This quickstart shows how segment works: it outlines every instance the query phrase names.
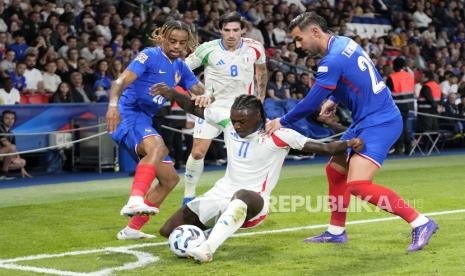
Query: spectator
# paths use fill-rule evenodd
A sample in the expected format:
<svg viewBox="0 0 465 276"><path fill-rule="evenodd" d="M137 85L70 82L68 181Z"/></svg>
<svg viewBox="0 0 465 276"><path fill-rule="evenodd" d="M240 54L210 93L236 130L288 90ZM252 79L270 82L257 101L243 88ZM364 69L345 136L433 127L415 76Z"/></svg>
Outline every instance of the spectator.
<svg viewBox="0 0 465 276"><path fill-rule="evenodd" d="M25 59L26 55L26 51L29 47L26 43L23 35L20 31L16 31L18 32L13 33L14 43L9 45L8 49L14 51L15 53L15 57L16 57L15 61L22 61Z"/></svg>
<svg viewBox="0 0 465 276"><path fill-rule="evenodd" d="M74 36L70 36L66 38L66 45L61 46L58 51L58 55L59 53L60 57L67 58L68 51L72 49L77 49L78 42L77 44L78 38Z"/></svg>
<svg viewBox="0 0 465 276"><path fill-rule="evenodd" d="M5 75L14 71L16 66L16 63L14 62L15 58L15 52L12 50L8 50L5 55L5 57L0 63L0 73L1 75Z"/></svg>
<svg viewBox="0 0 465 276"><path fill-rule="evenodd" d="M96 101L96 97L91 87L88 86L83 83L83 77L81 73L79 72L73 72L71 75L71 79L72 95L78 94L82 96L82 101L87 103L90 102L94 102Z"/></svg>
<svg viewBox="0 0 465 276"><path fill-rule="evenodd" d="M112 35L110 27L110 16L107 14L105 14L101 16L101 18L99 24L96 26L95 31L97 34L103 36L107 43L108 43L111 41L112 37Z"/></svg>
<svg viewBox="0 0 465 276"><path fill-rule="evenodd" d="M446 71L444 74L445 80L440 83L441 90L443 95L444 95L444 98L447 98L447 95L451 93L457 93L458 91L458 78L454 73L450 71Z"/></svg>
<svg viewBox="0 0 465 276"><path fill-rule="evenodd" d="M31 93L37 93L35 92L43 93L44 91L43 77L41 71L36 68L36 63L37 59L35 55L33 54L28 54L26 57L26 61L25 61L27 68L24 74L24 76L26 80L26 92Z"/></svg>
<svg viewBox="0 0 465 276"><path fill-rule="evenodd" d="M56 62L54 61L50 61L46 64L45 68L45 72L43 72L43 78L44 88L45 92L50 93L55 93L58 87L58 86L62 81L60 77L56 74L55 74L57 67Z"/></svg>
<svg viewBox="0 0 465 276"><path fill-rule="evenodd" d="M77 71L78 69L78 65L79 53L78 49L69 49L67 53L67 61L68 65L72 71Z"/></svg>
<svg viewBox="0 0 465 276"><path fill-rule="evenodd" d="M69 66L64 58L57 58L56 61L57 67L56 74L59 75L62 81L66 82L70 81L70 76L72 72L72 70L70 70Z"/></svg>
<svg viewBox="0 0 465 276"><path fill-rule="evenodd" d="M295 91L293 97L294 99L298 99L299 100L305 97L310 87L310 77L308 73L304 72L305 73L301 73L299 79L297 83L296 82Z"/></svg>
<svg viewBox="0 0 465 276"><path fill-rule="evenodd" d="M81 57L85 58L87 61L93 63L104 58L105 56L104 57L103 49L98 47L99 46L97 40L93 38L90 38L88 46L83 48L80 53Z"/></svg>
<svg viewBox="0 0 465 276"><path fill-rule="evenodd" d="M90 67L88 61L85 59L81 57L78 61L78 72L82 74L83 80L84 85L91 85L95 82L96 78L95 79L95 74L94 70Z"/></svg>
<svg viewBox="0 0 465 276"><path fill-rule="evenodd" d="M114 59L111 64L111 66L110 73L113 79L117 79L124 70L122 62L118 59Z"/></svg>
<svg viewBox="0 0 465 276"><path fill-rule="evenodd" d="M25 24L23 24L22 29L25 39L27 44L31 45L34 42L38 35L40 30L41 21L41 17L39 12L35 11L31 11L29 14L29 17Z"/></svg>
<svg viewBox="0 0 465 276"><path fill-rule="evenodd" d="M10 110L6 110L2 112L0 128L0 154L9 154L17 152L16 147L15 140L15 136L13 136L11 131L16 121L16 113ZM2 161L2 163L0 179L7 180L15 179L8 174L12 170L20 170L21 175L24 179L26 177L30 178L32 176L25 170L26 161L18 155L9 155L11 156L0 157L0 161Z"/></svg>
<svg viewBox="0 0 465 276"><path fill-rule="evenodd" d="M3 76L3 86L0 90L0 105L10 105L19 104L20 100L20 95L19 91L15 88L14 89L13 83L10 77L9 76L5 76L4 78Z"/></svg>
<svg viewBox="0 0 465 276"><path fill-rule="evenodd" d="M76 103L83 102L83 99L81 95L76 93L72 93L70 86L67 82L62 82L58 87L57 91L55 92L51 98L51 103Z"/></svg>
<svg viewBox="0 0 465 276"><path fill-rule="evenodd" d="M23 92L26 88L26 79L24 76L24 74L26 70L26 64L22 62L17 62L16 65L15 71L8 74L13 84L13 87L17 89L18 91Z"/></svg>
<svg viewBox="0 0 465 276"><path fill-rule="evenodd" d="M444 105L444 111L441 115L452 118L461 118L460 109L456 102L457 100L457 94L455 93L451 93L447 95L447 100ZM464 127L463 122L456 120L446 119L444 119L440 121L441 129L445 129L451 131L455 134L459 133L463 133Z"/></svg>
<svg viewBox="0 0 465 276"><path fill-rule="evenodd" d="M67 44L72 43L73 43L77 40L69 42L68 40L69 34L67 25L63 23L58 23L56 27L54 32L51 34L50 41L52 44L55 50L58 50L61 57L64 57L69 47ZM63 46L68 46L66 47L62 49Z"/></svg>
<svg viewBox="0 0 465 276"><path fill-rule="evenodd" d="M270 82L268 83L267 92L268 97L274 100L279 101L286 100L291 98L290 92L288 84L284 82L284 74L282 71L276 70L272 75Z"/></svg>

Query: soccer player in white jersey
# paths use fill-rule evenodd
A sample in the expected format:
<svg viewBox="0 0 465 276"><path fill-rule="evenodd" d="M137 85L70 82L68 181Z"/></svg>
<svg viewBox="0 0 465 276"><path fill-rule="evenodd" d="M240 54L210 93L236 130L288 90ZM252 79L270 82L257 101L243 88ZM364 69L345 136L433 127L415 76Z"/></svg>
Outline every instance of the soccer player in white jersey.
<svg viewBox="0 0 465 276"><path fill-rule="evenodd" d="M275 132L270 136L264 135L265 115L262 104L254 95L241 95L235 99L230 111L230 120L222 123L228 159L228 163L224 177L217 181L214 187L201 196L192 200L172 215L160 230L161 236L168 237L177 226L186 224L195 225L204 230L213 227L207 240L198 247L187 251L187 255L200 262L208 262L212 260L214 253L222 243L240 228L249 228L254 227L261 223L267 215L270 195L278 181L283 162L290 148L323 154L331 154L344 152L349 147L354 147L358 150L363 147L363 141L357 138L352 140L335 142L324 144L313 141L293 130L284 128ZM157 84L152 87L153 92L178 102L183 109L212 123L218 123L219 117L213 112L211 107L203 108L195 107L189 97L174 90L163 84Z"/></svg>
<svg viewBox="0 0 465 276"><path fill-rule="evenodd" d="M219 23L221 38L201 44L185 61L192 70L204 65L206 92L214 96L215 100L211 108L212 112L218 115L219 122L228 122L229 114L232 103L237 96L244 94L254 95L254 76L257 83L258 96L263 103L266 92L267 74L265 51L262 44L254 40L241 37L245 30L244 20L236 11L222 16ZM210 146L212 139L218 136L222 131L222 127L199 118L195 121L193 147L186 163L185 182L185 196L183 204L187 203L195 197L196 186L203 171L204 163L204 158Z"/></svg>

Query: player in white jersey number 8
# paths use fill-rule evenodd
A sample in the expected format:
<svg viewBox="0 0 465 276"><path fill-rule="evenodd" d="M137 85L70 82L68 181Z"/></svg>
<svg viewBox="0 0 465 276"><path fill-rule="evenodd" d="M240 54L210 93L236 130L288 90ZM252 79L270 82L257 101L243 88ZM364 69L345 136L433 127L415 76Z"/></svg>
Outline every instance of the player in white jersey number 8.
<svg viewBox="0 0 465 276"><path fill-rule="evenodd" d="M186 58L186 64L193 70L203 65L204 69L206 93L212 94L216 99L210 110L219 114L218 122L228 119L231 105L236 97L243 94L254 94L254 84L256 80L259 97L262 103L266 94L267 74L265 50L262 44L254 40L241 37L245 29L244 19L236 12L226 14L221 17L219 23L221 38L204 43L197 47L195 51ZM221 134L221 128L216 123L212 124L199 119L195 122L194 133L194 139L192 149L186 164L184 204L195 198L196 185L203 171L204 163L204 158L209 148L213 138Z"/></svg>
<svg viewBox="0 0 465 276"><path fill-rule="evenodd" d="M266 119L261 101L257 97L250 95L242 95L236 98L231 108L230 121L224 124L225 142L228 154L228 163L225 176L216 182L214 187L201 196L196 198L181 208L171 216L161 229L160 234L165 237L169 237L170 233L178 226L186 224L195 225L204 230L213 227L207 240L198 247L187 251L187 255L200 262L208 262L212 260L214 252L229 237L240 228L248 228L256 226L263 221L268 212L269 199L271 192L277 183L284 159L290 148L322 154L328 154L343 153L349 146L359 151L363 146L363 140L358 138L347 141L339 141L325 144L309 139L293 130L284 128L269 136L265 135L263 129ZM211 122L215 122L215 113L208 108L195 107L191 98L163 84L157 84L152 87L153 95L161 95L171 100L175 100L186 111Z"/></svg>

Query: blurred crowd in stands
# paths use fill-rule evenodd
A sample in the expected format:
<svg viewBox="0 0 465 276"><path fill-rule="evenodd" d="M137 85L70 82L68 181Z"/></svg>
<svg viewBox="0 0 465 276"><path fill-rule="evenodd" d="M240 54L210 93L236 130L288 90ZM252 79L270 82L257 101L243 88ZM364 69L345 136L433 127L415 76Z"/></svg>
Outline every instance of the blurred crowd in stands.
<svg viewBox="0 0 465 276"><path fill-rule="evenodd" d="M326 18L330 29L335 35L349 36L362 46L386 81L393 72L393 61L399 57L405 60L405 70L415 77L415 98L421 97L420 92L427 81L434 81L440 88L440 96L435 98L430 113L465 119L465 15L464 2L457 0L404 0L260 0L256 1L238 0L128 0L118 1L92 0L0 0L0 104L57 103L78 103L105 102L112 82L143 47L151 45L149 37L154 29L170 19L178 19L187 22L197 34L200 42L218 38L218 19L222 14L236 10L247 20L245 36L252 38L264 44L268 58L268 69L270 73L266 104L268 116L272 118L280 116L306 95L312 85L319 60L297 49L285 28L295 16L304 11L314 11ZM441 120L440 124L421 131L434 131L444 127L463 136L463 125L458 121ZM350 123L350 115L341 106L338 115L340 122L346 125ZM171 107L167 105L167 111L161 114L169 126ZM174 122L178 129L186 127L186 120ZM325 128L316 118L308 118L315 124ZM332 134L324 131L313 136Z"/></svg>

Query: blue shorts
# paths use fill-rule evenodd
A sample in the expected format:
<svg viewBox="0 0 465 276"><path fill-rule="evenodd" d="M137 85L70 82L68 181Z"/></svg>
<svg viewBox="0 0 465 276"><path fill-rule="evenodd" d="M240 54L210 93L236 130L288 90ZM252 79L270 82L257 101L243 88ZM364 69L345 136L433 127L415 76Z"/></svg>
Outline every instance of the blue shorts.
<svg viewBox="0 0 465 276"><path fill-rule="evenodd" d="M110 135L115 142L120 146L125 147L135 161L138 162L140 161L140 157L137 153L137 146L141 143L143 139L153 136L161 136L152 126L152 120L149 116L144 113L132 113L128 114L123 114L122 119L115 132ZM173 162L168 154L162 162L172 164Z"/></svg>
<svg viewBox="0 0 465 276"><path fill-rule="evenodd" d="M371 161L380 168L387 156L389 151L399 137L402 131L403 125L401 117L399 115L399 119L389 121L378 125L362 128L355 126L350 126L341 138L341 140L349 140L353 138L362 138L365 144L364 148L360 151L356 153ZM356 152L352 148L347 148L348 158Z"/></svg>

